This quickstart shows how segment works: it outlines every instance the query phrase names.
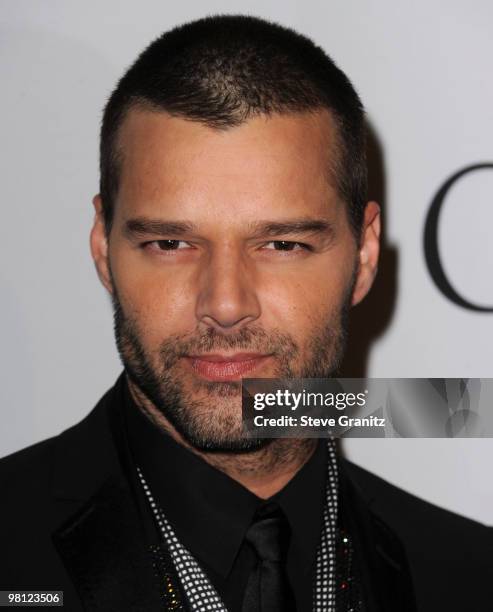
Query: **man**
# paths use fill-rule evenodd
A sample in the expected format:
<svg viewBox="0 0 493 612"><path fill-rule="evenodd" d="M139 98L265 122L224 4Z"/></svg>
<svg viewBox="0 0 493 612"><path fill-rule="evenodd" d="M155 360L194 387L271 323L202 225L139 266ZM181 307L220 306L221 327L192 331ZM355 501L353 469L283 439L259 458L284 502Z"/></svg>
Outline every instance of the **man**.
<svg viewBox="0 0 493 612"><path fill-rule="evenodd" d="M348 309L365 298L376 275L380 232L379 206L366 200L365 128L362 104L347 78L316 45L294 32L254 18L225 16L203 19L168 32L151 44L121 79L105 107L101 135L101 191L93 200L96 213L91 236L91 251L100 279L113 301L116 339L125 372L84 420L62 434L3 459L0 468L2 495L1 589L64 590L64 605L70 610L386 611L427 610L490 610L490 535L486 528L424 503L336 456L333 442L299 439L254 440L244 436L241 418L241 377L329 377L335 373L343 353Z"/></svg>

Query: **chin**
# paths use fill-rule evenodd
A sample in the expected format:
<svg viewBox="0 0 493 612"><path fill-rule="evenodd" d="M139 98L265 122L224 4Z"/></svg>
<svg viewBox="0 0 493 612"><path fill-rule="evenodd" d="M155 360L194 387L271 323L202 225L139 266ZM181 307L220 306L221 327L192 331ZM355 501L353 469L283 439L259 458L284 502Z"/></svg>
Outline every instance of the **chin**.
<svg viewBox="0 0 493 612"><path fill-rule="evenodd" d="M272 439L262 438L253 438L217 439L210 439L191 437L190 436L185 439L194 449L203 453L218 454L246 454L259 451L267 447L272 441Z"/></svg>

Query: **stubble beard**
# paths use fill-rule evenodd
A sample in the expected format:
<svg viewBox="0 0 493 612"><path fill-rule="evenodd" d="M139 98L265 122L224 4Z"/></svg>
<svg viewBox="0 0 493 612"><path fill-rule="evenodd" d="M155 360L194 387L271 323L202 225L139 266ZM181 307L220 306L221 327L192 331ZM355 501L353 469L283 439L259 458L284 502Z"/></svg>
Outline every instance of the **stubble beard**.
<svg viewBox="0 0 493 612"><path fill-rule="evenodd" d="M115 289L112 295L115 338L120 357L128 377L156 412L164 417L188 444L198 451L213 453L247 453L263 449L272 443L272 439L248 437L242 421L241 398L241 381L214 382L193 377L188 389L177 370L184 355L226 351L244 351L273 355L276 365L273 377L286 379L295 378L322 378L334 376L341 362L346 342L348 315L352 285L346 294L342 307L338 313L330 315L312 333L305 352L308 357L299 364L300 348L290 334L277 330L268 333L258 326L245 327L233 336L222 335L210 328L189 338L177 335L169 337L162 342L154 359L144 347L136 320L126 314ZM149 409L141 405L141 409L155 422Z"/></svg>

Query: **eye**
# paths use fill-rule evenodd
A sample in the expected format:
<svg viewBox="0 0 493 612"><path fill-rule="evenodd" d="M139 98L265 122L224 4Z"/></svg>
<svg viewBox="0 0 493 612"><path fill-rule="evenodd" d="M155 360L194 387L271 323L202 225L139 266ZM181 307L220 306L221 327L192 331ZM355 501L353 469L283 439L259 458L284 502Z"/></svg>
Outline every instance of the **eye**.
<svg viewBox="0 0 493 612"><path fill-rule="evenodd" d="M298 242L288 241L272 241L267 245L273 245L273 247L266 246L267 250L287 251L302 250L312 250L310 246L306 244Z"/></svg>
<svg viewBox="0 0 493 612"><path fill-rule="evenodd" d="M145 249L146 248L159 251L166 251L181 250L187 247L187 243L185 241L173 239L161 239L147 242L142 245Z"/></svg>

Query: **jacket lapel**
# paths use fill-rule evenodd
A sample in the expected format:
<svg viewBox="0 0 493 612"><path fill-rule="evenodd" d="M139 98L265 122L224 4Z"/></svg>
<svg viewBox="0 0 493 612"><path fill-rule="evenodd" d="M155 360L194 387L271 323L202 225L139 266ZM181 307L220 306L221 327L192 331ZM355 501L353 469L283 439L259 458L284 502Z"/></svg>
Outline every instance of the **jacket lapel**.
<svg viewBox="0 0 493 612"><path fill-rule="evenodd" d="M181 602L180 585L168 552L159 544L148 543L134 499L122 471L109 425L108 412L115 400L116 386L105 395L97 406L82 422L63 433L59 438L54 460L53 493L59 507L65 510L65 516L52 535L53 542L82 602L84 610L112 612L130 611L185 610Z"/></svg>
<svg viewBox="0 0 493 612"><path fill-rule="evenodd" d="M133 611L156 610L163 608L154 578L151 557L138 530L138 517L122 484L115 479L109 479L85 505L53 534L53 541L77 590L85 609L92 611L100 610L113 611L129 610Z"/></svg>
<svg viewBox="0 0 493 612"><path fill-rule="evenodd" d="M360 561L360 566L364 592L367 594L367 609L372 612L416 612L415 598L410 569L405 551L399 538L374 509L375 499L362 490L348 473L347 464L343 459L341 465L340 486L343 509L344 521L353 539Z"/></svg>

